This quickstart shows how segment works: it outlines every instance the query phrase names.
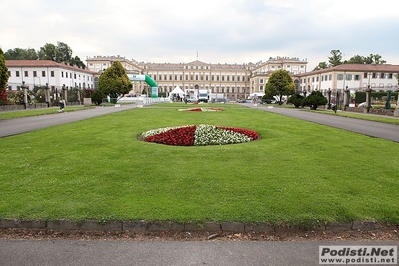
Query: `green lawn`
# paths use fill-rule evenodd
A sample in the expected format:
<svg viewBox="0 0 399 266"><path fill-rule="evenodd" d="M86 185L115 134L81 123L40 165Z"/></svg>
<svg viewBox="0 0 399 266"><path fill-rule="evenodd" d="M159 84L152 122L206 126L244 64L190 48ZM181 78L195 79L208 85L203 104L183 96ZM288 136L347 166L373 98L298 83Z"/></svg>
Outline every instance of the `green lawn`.
<svg viewBox="0 0 399 266"><path fill-rule="evenodd" d="M369 137L237 105L219 105L224 108L224 112L177 112L184 105L170 104L160 104L152 107L135 109L0 139L0 218L40 219L49 220L55 219L142 220L190 222L221 221L286 223L304 225L320 222L367 220L395 223L399 222L398 174L399 170L398 143ZM248 143L223 146L185 147L174 147L139 141L136 137L143 132L155 128L200 123L247 128L257 131L262 139Z"/></svg>
<svg viewBox="0 0 399 266"><path fill-rule="evenodd" d="M314 111L312 110L306 110L309 111L321 113L332 115L341 116L359 119L366 120L381 122L386 123L399 125L399 119L398 117L394 117L378 115L371 115L359 113L349 112L344 112L338 111L336 114L334 111L330 110L320 110L322 109Z"/></svg>
<svg viewBox="0 0 399 266"><path fill-rule="evenodd" d="M50 107L52 108L36 109L31 109L15 111L0 112L0 120L9 119L19 118L24 117L38 116L58 113L59 109L59 107ZM94 108L92 107L75 106L72 106L64 108L64 111L69 112L74 111L78 111L90 108Z"/></svg>

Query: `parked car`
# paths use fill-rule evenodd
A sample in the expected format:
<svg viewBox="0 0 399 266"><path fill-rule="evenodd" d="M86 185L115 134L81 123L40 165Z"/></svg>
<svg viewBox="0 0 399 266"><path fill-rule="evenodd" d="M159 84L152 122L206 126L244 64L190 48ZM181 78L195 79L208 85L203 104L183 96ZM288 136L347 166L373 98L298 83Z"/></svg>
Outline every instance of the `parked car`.
<svg viewBox="0 0 399 266"><path fill-rule="evenodd" d="M192 96L187 98L187 102L197 102L198 101L196 97Z"/></svg>

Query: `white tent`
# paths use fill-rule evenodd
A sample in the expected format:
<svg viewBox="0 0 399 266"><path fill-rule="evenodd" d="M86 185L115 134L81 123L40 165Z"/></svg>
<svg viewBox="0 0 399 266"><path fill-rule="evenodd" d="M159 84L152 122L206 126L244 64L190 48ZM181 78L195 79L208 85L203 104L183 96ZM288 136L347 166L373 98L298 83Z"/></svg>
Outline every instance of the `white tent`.
<svg viewBox="0 0 399 266"><path fill-rule="evenodd" d="M177 85L173 90L173 92L172 90L169 94L170 99L172 96L176 96L179 95L182 100L184 96L184 93L182 89Z"/></svg>

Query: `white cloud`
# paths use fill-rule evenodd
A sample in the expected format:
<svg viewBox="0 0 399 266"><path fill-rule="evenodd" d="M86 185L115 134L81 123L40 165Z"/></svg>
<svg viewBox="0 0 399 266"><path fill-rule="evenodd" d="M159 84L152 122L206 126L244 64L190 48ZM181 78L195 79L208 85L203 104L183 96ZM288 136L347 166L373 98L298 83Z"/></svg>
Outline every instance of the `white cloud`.
<svg viewBox="0 0 399 266"><path fill-rule="evenodd" d="M197 59L207 62L218 63L242 63L255 62L278 56L298 57L309 61L308 69L311 69L321 61L327 61L331 49L340 49L348 59L354 55L380 54L388 63L399 64L399 56L396 49L399 38L396 33L398 24L396 2L392 0L383 0L372 4L348 0L328 0L324 1L310 0L205 0L198 2L179 0L162 1L154 0L140 1L136 0L128 1L90 0L84 1L72 0L68 1L46 0L14 0L3 3L0 12L0 26L0 35L2 39L0 45L3 50L18 48L33 48L38 49L46 43L55 43L61 41L69 45L82 60L95 55L119 55L145 62L187 62Z"/></svg>

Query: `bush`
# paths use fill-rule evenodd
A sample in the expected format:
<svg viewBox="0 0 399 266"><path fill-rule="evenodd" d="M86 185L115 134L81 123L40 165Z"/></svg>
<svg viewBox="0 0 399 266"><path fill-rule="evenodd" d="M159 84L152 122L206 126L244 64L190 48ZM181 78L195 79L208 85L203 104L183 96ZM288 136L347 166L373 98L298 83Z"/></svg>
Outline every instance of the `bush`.
<svg viewBox="0 0 399 266"><path fill-rule="evenodd" d="M304 97L305 96L303 96L298 93L293 94L290 98L289 97L287 101L288 105L290 103L294 105L296 107L294 108L298 108L302 105Z"/></svg>
<svg viewBox="0 0 399 266"><path fill-rule="evenodd" d="M309 107L313 110L316 110L319 105L323 105L327 104L327 100L320 91L312 91L312 93L305 98L303 99L302 106L311 106Z"/></svg>
<svg viewBox="0 0 399 266"><path fill-rule="evenodd" d="M106 96L102 91L98 90L97 90L93 92L91 98L93 103L97 105L103 104L102 103L103 98L106 98Z"/></svg>

